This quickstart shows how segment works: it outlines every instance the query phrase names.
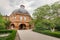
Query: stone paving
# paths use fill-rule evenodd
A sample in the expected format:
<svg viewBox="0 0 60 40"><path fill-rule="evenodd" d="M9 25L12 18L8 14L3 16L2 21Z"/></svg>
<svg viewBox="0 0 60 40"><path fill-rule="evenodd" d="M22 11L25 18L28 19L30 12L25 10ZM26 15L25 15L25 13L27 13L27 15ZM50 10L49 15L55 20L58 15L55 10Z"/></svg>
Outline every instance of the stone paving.
<svg viewBox="0 0 60 40"><path fill-rule="evenodd" d="M34 32L30 30L18 30L18 35L19 33L20 40L60 40L60 38L57 38L49 36L42 34Z"/></svg>
<svg viewBox="0 0 60 40"><path fill-rule="evenodd" d="M16 40L20 40L19 34L17 32L15 39Z"/></svg>
<svg viewBox="0 0 60 40"><path fill-rule="evenodd" d="M9 35L9 33L7 34L0 34L0 37L5 37Z"/></svg>

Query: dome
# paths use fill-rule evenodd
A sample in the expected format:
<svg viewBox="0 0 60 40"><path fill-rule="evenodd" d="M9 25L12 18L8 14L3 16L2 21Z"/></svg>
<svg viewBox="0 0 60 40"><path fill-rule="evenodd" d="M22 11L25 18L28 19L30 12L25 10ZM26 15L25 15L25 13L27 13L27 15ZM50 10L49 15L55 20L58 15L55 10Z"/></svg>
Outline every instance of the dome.
<svg viewBox="0 0 60 40"><path fill-rule="evenodd" d="M16 13L25 14L29 14L27 10L26 10L24 5L21 5L19 9L15 9L12 13Z"/></svg>

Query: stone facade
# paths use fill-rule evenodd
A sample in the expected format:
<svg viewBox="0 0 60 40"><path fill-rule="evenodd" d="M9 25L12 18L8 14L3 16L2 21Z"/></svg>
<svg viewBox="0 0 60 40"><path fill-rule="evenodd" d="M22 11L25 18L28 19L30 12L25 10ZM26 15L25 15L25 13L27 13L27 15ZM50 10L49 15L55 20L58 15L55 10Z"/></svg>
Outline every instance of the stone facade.
<svg viewBox="0 0 60 40"><path fill-rule="evenodd" d="M31 27L32 26L28 23L31 21L31 17L28 12L24 9L24 5L19 6L21 7L21 9L17 9L13 11L11 15L8 17L7 15L5 18L7 17L11 22L10 27L12 29L20 30L21 29L30 29Z"/></svg>
<svg viewBox="0 0 60 40"><path fill-rule="evenodd" d="M9 18L9 19L11 22L11 26L13 26L15 30L16 29L20 29L21 24L22 26L25 25L26 29L29 29L30 26L29 23L31 21L31 17L29 15L25 14L22 14L18 13L16 14L11 14ZM23 29L22 27L21 29Z"/></svg>

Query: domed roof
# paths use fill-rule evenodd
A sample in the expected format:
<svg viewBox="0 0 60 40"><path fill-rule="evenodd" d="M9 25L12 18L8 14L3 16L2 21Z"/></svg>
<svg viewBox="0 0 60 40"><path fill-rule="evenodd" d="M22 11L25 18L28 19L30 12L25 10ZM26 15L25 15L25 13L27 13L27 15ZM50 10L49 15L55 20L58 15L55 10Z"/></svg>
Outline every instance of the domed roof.
<svg viewBox="0 0 60 40"><path fill-rule="evenodd" d="M15 9L12 13L17 13L28 14L29 15L28 11L26 10L24 5L21 5L19 9Z"/></svg>

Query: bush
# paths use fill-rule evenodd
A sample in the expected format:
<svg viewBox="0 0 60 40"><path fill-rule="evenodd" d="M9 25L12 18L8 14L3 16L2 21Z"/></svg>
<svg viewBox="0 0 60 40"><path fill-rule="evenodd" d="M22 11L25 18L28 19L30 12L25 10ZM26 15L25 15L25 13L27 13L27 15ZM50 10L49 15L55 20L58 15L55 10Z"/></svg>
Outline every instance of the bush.
<svg viewBox="0 0 60 40"><path fill-rule="evenodd" d="M3 30L5 29L5 25L0 25L0 30L4 29Z"/></svg>
<svg viewBox="0 0 60 40"><path fill-rule="evenodd" d="M45 30L41 31L43 30L33 30L33 31L44 34L51 36L53 36L59 38L60 38L60 32L59 32L55 31L57 32L52 32L48 30L43 31Z"/></svg>
<svg viewBox="0 0 60 40"><path fill-rule="evenodd" d="M60 26L57 26L55 29L59 31L60 31Z"/></svg>
<svg viewBox="0 0 60 40"><path fill-rule="evenodd" d="M33 27L37 30L46 30L48 28L41 22L37 22L34 26L36 27Z"/></svg>
<svg viewBox="0 0 60 40"><path fill-rule="evenodd" d="M11 34L10 34L6 40L15 40L16 32L14 29Z"/></svg>
<svg viewBox="0 0 60 40"><path fill-rule="evenodd" d="M1 27L0 25L0 30L4 29L3 30L5 29L5 27Z"/></svg>
<svg viewBox="0 0 60 40"><path fill-rule="evenodd" d="M8 33L12 33L12 30L0 30L0 34Z"/></svg>
<svg viewBox="0 0 60 40"><path fill-rule="evenodd" d="M1 38L0 40L15 40L16 32L16 30L0 30L0 34L9 33L10 33L10 35L6 37Z"/></svg>

